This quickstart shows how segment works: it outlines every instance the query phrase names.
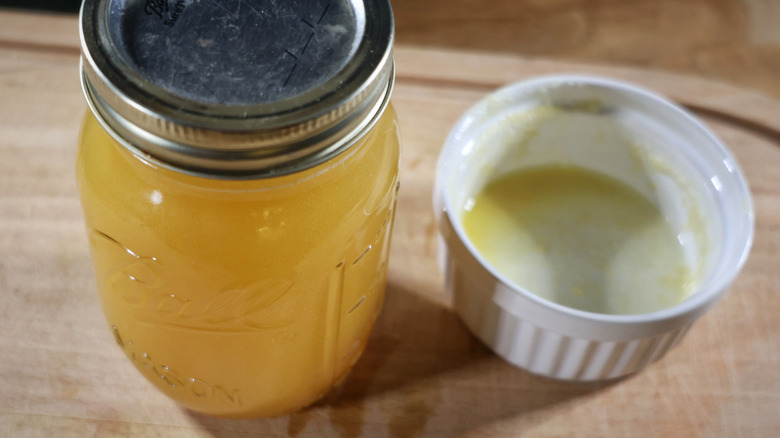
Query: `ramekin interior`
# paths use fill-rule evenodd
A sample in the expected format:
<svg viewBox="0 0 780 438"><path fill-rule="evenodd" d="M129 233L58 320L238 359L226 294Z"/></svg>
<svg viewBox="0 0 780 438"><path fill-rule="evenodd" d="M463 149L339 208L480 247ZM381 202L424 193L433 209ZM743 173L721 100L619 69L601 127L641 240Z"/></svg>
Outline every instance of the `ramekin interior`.
<svg viewBox="0 0 780 438"><path fill-rule="evenodd" d="M565 319L565 324L556 326L558 331L565 334L578 334L593 338L623 339L650 336L690 323L700 316L722 296L745 262L753 239L754 216L751 198L746 181L736 161L719 139L690 113L656 94L631 85L611 80L578 75L560 75L538 78L502 88L479 102L467 111L456 124L445 143L438 162L434 202L440 224L447 222L453 233L450 239L457 237L478 265L515 294L508 299L517 301L516 305L526 307L523 315L539 315L536 322L553 327ZM460 221L460 206L453 201L452 181L457 179L458 172L468 165L468 149L477 132L489 129L502 111L526 109L545 104L565 104L594 96L603 100L606 106L619 105L642 112L689 143L689 148L676 152L696 174L702 185L706 186L717 216L713 221L717 255L696 290L681 303L655 312L629 315L618 315L589 312L567 307L540 297L516 285L490 265L471 242ZM447 233L443 233L445 244L449 245Z"/></svg>

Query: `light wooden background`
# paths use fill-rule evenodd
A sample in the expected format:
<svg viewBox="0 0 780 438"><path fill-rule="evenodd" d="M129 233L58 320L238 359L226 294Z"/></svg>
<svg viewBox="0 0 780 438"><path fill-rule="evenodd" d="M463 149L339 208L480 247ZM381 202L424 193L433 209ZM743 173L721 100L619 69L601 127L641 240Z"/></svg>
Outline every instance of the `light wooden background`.
<svg viewBox="0 0 780 438"><path fill-rule="evenodd" d="M551 59L671 71L726 82L780 98L780 0L451 0L391 0L396 20L397 42L402 45L422 46L497 53L506 53ZM34 29L20 29L29 23L9 21L0 31L0 36L26 32L26 42L39 41L49 33L63 39L61 29L69 25L61 20L42 18ZM46 42L69 47L69 41ZM63 38L76 38L75 34Z"/></svg>
<svg viewBox="0 0 780 438"><path fill-rule="evenodd" d="M725 81L780 97L780 1L774 0L435 0L393 0L399 43L515 54L564 60L665 70Z"/></svg>

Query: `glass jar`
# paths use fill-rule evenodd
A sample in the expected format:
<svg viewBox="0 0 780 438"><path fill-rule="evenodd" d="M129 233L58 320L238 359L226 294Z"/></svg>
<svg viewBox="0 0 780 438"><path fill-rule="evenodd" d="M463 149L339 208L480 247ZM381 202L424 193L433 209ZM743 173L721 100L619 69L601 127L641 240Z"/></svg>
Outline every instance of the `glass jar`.
<svg viewBox="0 0 780 438"><path fill-rule="evenodd" d="M395 115L389 102L393 79L391 10L387 1L327 2L313 8L309 2L293 1L269 11L261 2L239 2L237 11L215 2L86 1L82 8L82 82L91 111L84 120L77 163L77 176L101 302L116 342L140 372L165 393L192 410L228 417L270 416L298 410L322 396L345 375L362 353L383 301L398 176L399 142Z"/></svg>

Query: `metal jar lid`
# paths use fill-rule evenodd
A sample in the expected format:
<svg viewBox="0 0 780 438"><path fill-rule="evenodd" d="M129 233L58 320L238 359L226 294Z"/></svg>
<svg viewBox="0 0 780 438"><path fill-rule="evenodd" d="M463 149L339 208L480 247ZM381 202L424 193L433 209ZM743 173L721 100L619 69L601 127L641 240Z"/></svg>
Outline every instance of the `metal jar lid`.
<svg viewBox="0 0 780 438"><path fill-rule="evenodd" d="M389 0L286 0L282 1L258 0L85 0L81 8L82 79L85 95L94 114L111 135L124 146L158 164L184 172L220 178L266 177L291 173L319 164L339 154L376 121L389 100L394 75L392 55L393 21Z"/></svg>

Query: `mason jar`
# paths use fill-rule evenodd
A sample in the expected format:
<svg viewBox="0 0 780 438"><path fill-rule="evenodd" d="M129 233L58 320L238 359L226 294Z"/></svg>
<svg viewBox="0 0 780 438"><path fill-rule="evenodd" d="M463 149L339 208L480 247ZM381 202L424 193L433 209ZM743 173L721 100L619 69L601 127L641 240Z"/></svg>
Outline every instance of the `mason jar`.
<svg viewBox="0 0 780 438"><path fill-rule="evenodd" d="M162 392L194 411L229 417L269 416L295 411L318 399L343 378L362 353L384 298L389 247L398 182L399 138L395 114L389 102L394 77L392 12L388 0L338 1L233 2L86 0L81 8L82 88L90 109L83 124L77 161L77 177L98 288L106 319L115 340L135 367Z"/></svg>

